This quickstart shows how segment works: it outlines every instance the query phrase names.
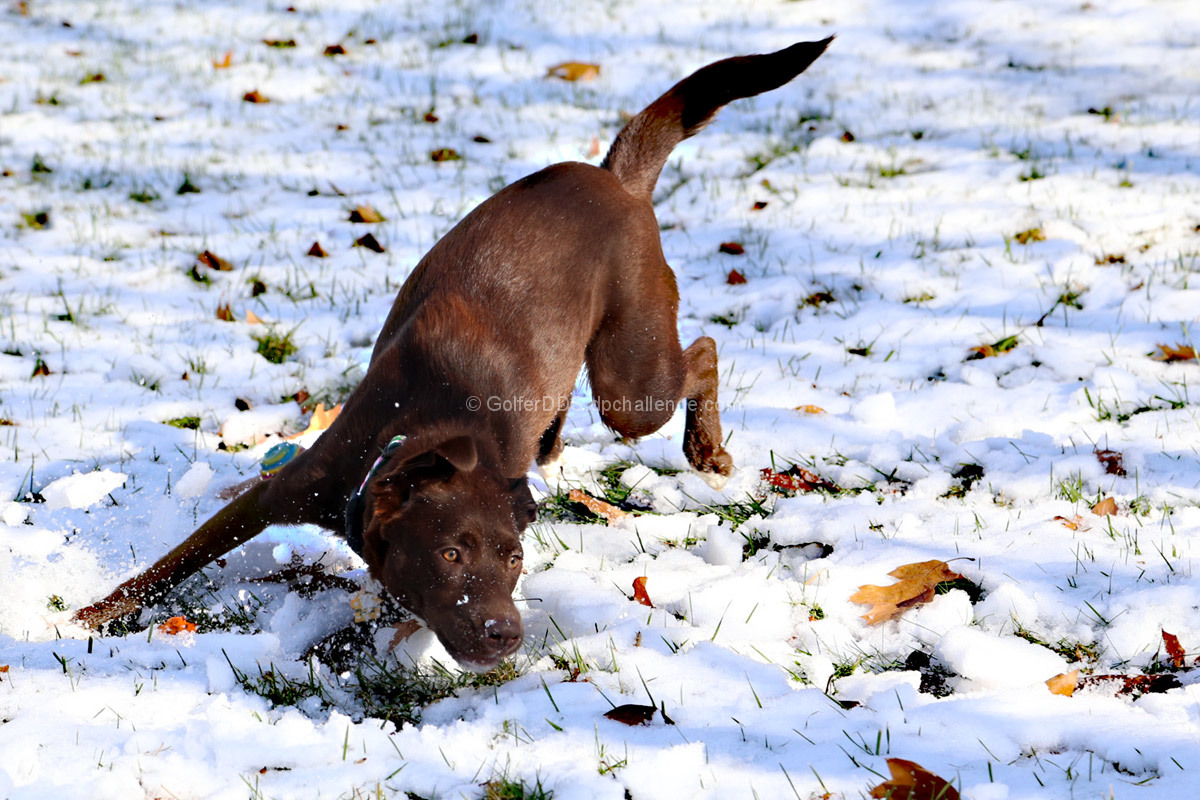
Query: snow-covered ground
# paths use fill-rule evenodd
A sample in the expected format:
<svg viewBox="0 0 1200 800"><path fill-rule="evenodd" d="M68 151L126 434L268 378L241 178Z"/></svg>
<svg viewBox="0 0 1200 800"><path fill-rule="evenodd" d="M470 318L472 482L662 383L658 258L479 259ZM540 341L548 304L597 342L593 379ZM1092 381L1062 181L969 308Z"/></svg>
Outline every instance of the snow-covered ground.
<svg viewBox="0 0 1200 800"><path fill-rule="evenodd" d="M968 798L1193 798L1200 782L1200 364L1151 357L1195 346L1200 306L1200 6L1192 0L921 0L473 2L81 0L29 0L0 10L0 727L0 798L478 797L522 784L566 798L863 797L888 774L887 757L908 759L953 782ZM351 620L350 591L332 580L269 577L297 563L357 582L363 565L334 537L316 529L273 529L191 582L124 636L60 640L46 618L96 600L179 541L221 504L215 492L253 472L267 446L307 423L294 394L335 402L355 384L395 292L421 254L465 212L506 183L556 160L598 161L622 119L705 62L836 34L831 50L790 86L728 108L669 162L656 194L665 250L680 279L682 339L710 334L720 345L723 417L738 472L719 495L683 467L680 419L633 447L613 440L579 389L566 429L566 483L652 510L609 527L550 497L525 542L527 573L519 587L527 645L502 674L471 683L437 672L438 648L419 632L398 656L420 673L389 668L393 684L461 688L415 713L419 724L388 723L352 671L303 658L308 646ZM868 627L851 595L906 563L947 560L967 581L892 620ZM1137 698L1114 679L1055 696L1043 681L1076 668L1085 676L1170 673ZM764 483L759 471L798 463L834 487L787 496ZM658 704L670 719L632 728L602 715L619 703ZM595 80L566 83L546 73L565 60L600 64ZM201 621L200 632L166 635L154 626L177 610ZM296 345L277 365L256 352L267 333ZM1163 647L1164 629L1190 650L1179 669ZM358 205L379 210L382 223L348 222ZM197 264L203 250L230 262L229 272ZM629 599L642 575L654 610ZM369 231L385 252L351 245ZM1107 497L1117 513L1092 512Z"/></svg>

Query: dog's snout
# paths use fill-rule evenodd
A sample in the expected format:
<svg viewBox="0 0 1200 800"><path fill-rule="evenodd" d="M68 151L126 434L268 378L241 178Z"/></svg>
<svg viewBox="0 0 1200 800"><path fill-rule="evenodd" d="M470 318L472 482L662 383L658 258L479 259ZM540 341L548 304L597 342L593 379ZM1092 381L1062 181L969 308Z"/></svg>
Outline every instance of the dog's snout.
<svg viewBox="0 0 1200 800"><path fill-rule="evenodd" d="M503 651L507 651L515 648L523 635L522 627L519 617L512 614L486 619L484 626L486 637L492 644Z"/></svg>

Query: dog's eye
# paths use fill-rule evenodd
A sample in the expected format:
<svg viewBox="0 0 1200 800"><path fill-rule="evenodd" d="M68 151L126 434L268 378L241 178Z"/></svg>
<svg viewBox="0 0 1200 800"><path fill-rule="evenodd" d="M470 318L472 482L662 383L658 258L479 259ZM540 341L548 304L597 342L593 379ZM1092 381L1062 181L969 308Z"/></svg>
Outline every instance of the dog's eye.
<svg viewBox="0 0 1200 800"><path fill-rule="evenodd" d="M509 563L510 568L515 569L519 567L522 563L522 554L514 554L510 556Z"/></svg>
<svg viewBox="0 0 1200 800"><path fill-rule="evenodd" d="M455 563L460 561L461 556L459 551L455 548L445 548L441 553L442 558L448 562Z"/></svg>

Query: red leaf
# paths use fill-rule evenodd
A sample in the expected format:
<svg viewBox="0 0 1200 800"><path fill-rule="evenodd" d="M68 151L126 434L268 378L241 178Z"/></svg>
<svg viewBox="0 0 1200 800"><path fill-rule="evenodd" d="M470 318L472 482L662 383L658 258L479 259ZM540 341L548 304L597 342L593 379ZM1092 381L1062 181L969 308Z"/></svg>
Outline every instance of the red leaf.
<svg viewBox="0 0 1200 800"><path fill-rule="evenodd" d="M651 608L655 608L647 592L646 587L647 578L644 575L633 579L633 588L634 592L633 599L637 602Z"/></svg>
<svg viewBox="0 0 1200 800"><path fill-rule="evenodd" d="M743 274L735 269L730 271L725 282L730 285L739 285L747 283L747 280Z"/></svg>
<svg viewBox="0 0 1200 800"><path fill-rule="evenodd" d="M734 242L725 242L720 244L719 248L719 252L732 255L741 255L745 253L744 248L740 243Z"/></svg>
<svg viewBox="0 0 1200 800"><path fill-rule="evenodd" d="M1105 449L1095 451L1096 457L1105 468L1107 474L1119 476L1125 476L1126 472L1123 462L1123 458L1121 452Z"/></svg>
<svg viewBox="0 0 1200 800"><path fill-rule="evenodd" d="M1177 668L1183 668L1186 653L1184 649L1181 645L1177 636L1163 630L1161 633L1165 648L1173 664Z"/></svg>
<svg viewBox="0 0 1200 800"><path fill-rule="evenodd" d="M823 490L837 492L840 488L816 474L798 466L794 466L783 472L777 472L769 468L762 469L760 473L761 478L771 486L784 491L799 492L809 492L817 490Z"/></svg>

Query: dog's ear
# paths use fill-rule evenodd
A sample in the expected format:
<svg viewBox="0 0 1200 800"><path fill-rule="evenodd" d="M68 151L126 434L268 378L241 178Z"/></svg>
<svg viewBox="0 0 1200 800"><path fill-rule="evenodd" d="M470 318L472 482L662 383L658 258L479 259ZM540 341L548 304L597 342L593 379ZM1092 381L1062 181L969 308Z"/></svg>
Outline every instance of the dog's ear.
<svg viewBox="0 0 1200 800"><path fill-rule="evenodd" d="M450 464L454 469L460 472L470 472L475 468L478 462L478 456L474 440L466 435L450 438L434 448L433 453Z"/></svg>
<svg viewBox="0 0 1200 800"><path fill-rule="evenodd" d="M509 487L514 509L514 516L520 531L537 519L537 506L530 490L527 478L522 477L512 481Z"/></svg>
<svg viewBox="0 0 1200 800"><path fill-rule="evenodd" d="M415 487L447 481L457 472L469 472L478 465L478 455L475 443L469 436L455 436L431 448L413 452L399 451L380 471L380 475L371 482L375 513L388 514L398 512L410 498Z"/></svg>

